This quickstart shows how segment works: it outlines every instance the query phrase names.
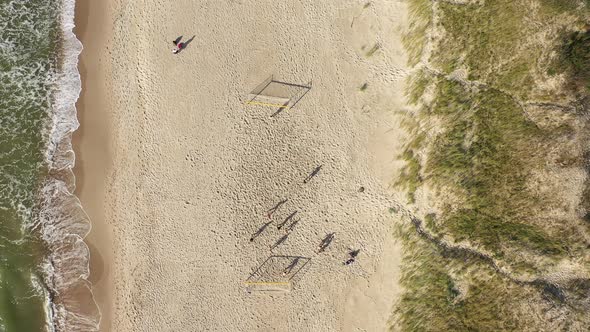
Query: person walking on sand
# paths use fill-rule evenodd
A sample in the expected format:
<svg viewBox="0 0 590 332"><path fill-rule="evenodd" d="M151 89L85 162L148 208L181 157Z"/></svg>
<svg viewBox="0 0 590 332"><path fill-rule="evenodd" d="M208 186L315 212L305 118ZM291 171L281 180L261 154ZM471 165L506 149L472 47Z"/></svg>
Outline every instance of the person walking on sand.
<svg viewBox="0 0 590 332"><path fill-rule="evenodd" d="M184 43L180 42L179 41L177 45L176 43L176 48L171 51L175 54L178 54L183 48L184 47Z"/></svg>
<svg viewBox="0 0 590 332"><path fill-rule="evenodd" d="M323 165L319 165L304 179L303 183L305 184L309 182L312 178L316 176L321 169Z"/></svg>
<svg viewBox="0 0 590 332"><path fill-rule="evenodd" d="M180 36L173 40L172 42L175 47L172 51L175 55L176 54L181 50L182 43L181 42L182 36Z"/></svg>
<svg viewBox="0 0 590 332"><path fill-rule="evenodd" d="M291 273L293 269L298 263L300 259L300 257L295 257L295 259L291 262L289 266L286 267L283 271L283 276L287 276L286 275Z"/></svg>
<svg viewBox="0 0 590 332"><path fill-rule="evenodd" d="M358 255L360 251L360 249L359 249L349 252L349 254L350 258L346 261L345 260L344 265L349 265L355 262L355 260Z"/></svg>
<svg viewBox="0 0 590 332"><path fill-rule="evenodd" d="M334 231L333 233L327 234L323 240L322 238L322 240L318 247L316 251L318 254L324 251L330 244L333 240L335 236L335 235Z"/></svg>
<svg viewBox="0 0 590 332"><path fill-rule="evenodd" d="M175 46L175 48L171 51L175 54L177 54L188 46L188 45L196 36L195 34L194 36L184 42L181 42L182 38L182 36L179 36L176 40L172 41Z"/></svg>
<svg viewBox="0 0 590 332"><path fill-rule="evenodd" d="M258 237L272 222L273 221L270 221L264 224L253 234L252 235L250 239L250 242L253 242L257 236Z"/></svg>

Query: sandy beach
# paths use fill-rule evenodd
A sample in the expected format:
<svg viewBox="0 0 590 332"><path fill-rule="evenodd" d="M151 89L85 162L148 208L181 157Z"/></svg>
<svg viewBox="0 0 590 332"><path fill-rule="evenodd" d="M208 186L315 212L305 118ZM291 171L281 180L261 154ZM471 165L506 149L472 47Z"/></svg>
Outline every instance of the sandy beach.
<svg viewBox="0 0 590 332"><path fill-rule="evenodd" d="M407 61L400 39L407 26L407 10L403 1L301 1L241 0L145 2L78 0L76 31L84 46L80 64L84 88L78 106L81 129L75 134L77 193L94 226L87 240L91 251L91 283L102 314L101 331L386 331L398 294L400 250L392 235L395 221L388 209L405 198L391 186L402 162L398 161L403 135L397 114L405 109L403 92ZM301 89L308 90L293 108L247 104L251 92L272 74L276 88L260 94L299 94ZM187 44L179 54L172 54L173 42L180 35ZM317 253L319 243L331 232L335 237L323 252ZM352 250L361 250L353 264L343 265ZM320 166L319 171L307 181L303 181Z"/></svg>
<svg viewBox="0 0 590 332"><path fill-rule="evenodd" d="M110 169L111 159L108 151L112 141L110 135L110 124L111 118L108 113L112 108L111 95L109 87L110 82L108 78L110 65L107 46L110 31L109 18L106 3L86 0L78 0L76 4L76 27L74 31L83 44L84 48L79 60L79 69L82 79L82 90L76 106L78 110L79 129L73 134L72 141L76 155L76 165L74 169L76 177L76 194L82 202L84 209L91 218L92 229L86 240L91 256L89 280L92 284L95 299L99 305L103 322L109 322L111 313L113 288L111 271L113 258L112 254L113 250L112 233L110 223L105 219L106 183L107 175ZM109 330L105 324L103 330Z"/></svg>

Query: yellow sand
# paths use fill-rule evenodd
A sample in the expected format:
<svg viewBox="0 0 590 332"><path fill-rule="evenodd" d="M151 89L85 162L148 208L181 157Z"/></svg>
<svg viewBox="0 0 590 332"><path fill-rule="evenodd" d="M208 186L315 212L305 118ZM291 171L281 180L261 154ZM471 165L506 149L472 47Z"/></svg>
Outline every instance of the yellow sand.
<svg viewBox="0 0 590 332"><path fill-rule="evenodd" d="M400 253L391 233L395 223L387 209L398 199L391 185L396 174L402 134L396 112L403 111L403 83L406 59L400 41L407 17L404 1L364 1L270 0L210 0L146 1L112 0L108 3L90 3L89 28L83 34L86 85L94 86L96 92L85 91L81 104L83 135L79 138L77 175L84 185L77 191L95 226L89 240L93 255L92 269L96 295L103 313L102 330L112 331L384 331L399 293L397 284ZM303 256L310 260L291 281L289 292L247 291L244 282L270 255ZM312 83L312 89L291 109L244 104L250 92L271 74L278 80L298 84ZM286 233L276 226L296 210L298 223L285 241L271 251L270 247ZM174 56L172 41L181 34L185 40L195 37L185 49ZM321 239L335 231L335 239L323 253L315 253ZM347 267L343 263L352 249L361 249L356 262ZM250 235L271 219L273 223L251 243ZM283 199L288 199L269 219L266 212ZM323 168L307 184L302 181L320 164ZM284 275L275 272L268 281L284 282ZM105 19L92 21L93 12L103 10Z"/></svg>

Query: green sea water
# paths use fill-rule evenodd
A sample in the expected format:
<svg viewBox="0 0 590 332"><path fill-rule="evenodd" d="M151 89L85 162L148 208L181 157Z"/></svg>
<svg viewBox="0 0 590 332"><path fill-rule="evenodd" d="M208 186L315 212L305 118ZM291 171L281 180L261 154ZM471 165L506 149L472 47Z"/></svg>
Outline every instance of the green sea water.
<svg viewBox="0 0 590 332"><path fill-rule="evenodd" d="M60 8L58 1L44 0L0 0L0 331L45 331L48 327L47 292L44 287L42 265L47 252L41 237L39 224L40 190L47 173L45 160L55 86L55 77L59 70L60 30L59 24Z"/></svg>

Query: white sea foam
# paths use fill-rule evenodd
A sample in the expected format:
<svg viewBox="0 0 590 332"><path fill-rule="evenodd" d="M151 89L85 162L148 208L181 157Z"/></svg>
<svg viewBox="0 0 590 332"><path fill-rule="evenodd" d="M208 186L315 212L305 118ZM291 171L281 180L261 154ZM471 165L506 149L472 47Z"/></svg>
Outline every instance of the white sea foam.
<svg viewBox="0 0 590 332"><path fill-rule="evenodd" d="M79 126L75 105L81 90L81 83L78 68L78 58L83 46L73 33L75 0L62 0L61 22L63 45L61 70L55 82L57 89L52 100L52 120L45 157L51 173L41 189L41 209L37 226L41 229L43 239L48 245L50 252L43 266L45 281L50 293L50 326L56 331L97 331L100 320L100 312L93 298L89 281L89 250L83 240L90 230L90 220L82 208L79 200L73 193L75 186L75 178L72 171L75 162L75 158L71 142L71 135Z"/></svg>

